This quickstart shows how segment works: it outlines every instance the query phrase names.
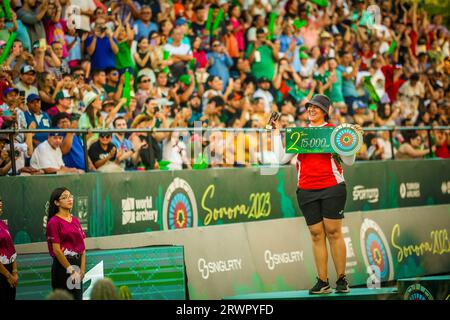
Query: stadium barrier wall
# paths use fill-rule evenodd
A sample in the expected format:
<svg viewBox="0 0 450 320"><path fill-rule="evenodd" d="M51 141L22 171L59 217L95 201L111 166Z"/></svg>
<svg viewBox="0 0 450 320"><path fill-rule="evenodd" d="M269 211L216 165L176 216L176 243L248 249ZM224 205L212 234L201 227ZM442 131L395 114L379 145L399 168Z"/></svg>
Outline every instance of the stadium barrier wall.
<svg viewBox="0 0 450 320"><path fill-rule="evenodd" d="M97 280L107 277L111 279L123 296L130 297L134 300L148 300L152 299L163 300L182 300L187 298L184 256L184 248L180 246L157 246L140 248L107 250L91 250L87 251L85 276L83 280L83 299L89 300L94 285ZM17 300L44 300L52 290L51 285L51 269L52 259L47 253L27 254L18 256L18 265L20 265L20 284L17 288Z"/></svg>
<svg viewBox="0 0 450 320"><path fill-rule="evenodd" d="M301 215L296 198L296 172L294 166L283 166L273 175L263 175L259 167L198 170L132 172L120 173L93 173L81 175L55 175L0 178L0 191L4 204L4 213L2 217L8 224L16 244L45 241L46 211L50 194L55 187L67 186L75 196L72 213L78 217L88 237L95 237L216 225L296 217ZM347 197L346 212L349 216L354 212L450 203L450 160L360 162L343 170L347 183Z"/></svg>
<svg viewBox="0 0 450 320"><path fill-rule="evenodd" d="M220 299L240 294L308 289L313 285L316 275L309 232L303 217L291 218L165 231L160 231L86 239L87 250L131 249L144 246L170 244L184 247L189 293L190 299ZM450 272L450 243L448 234L450 229L450 205L427 206L378 210L367 212L358 211L347 215L343 223L343 230L347 251L347 261L346 272L351 285L360 285L375 288L391 280L444 273ZM47 251L46 242L17 245L19 270L21 263L20 258L31 253L43 253ZM329 271L330 281L334 285L336 277L332 261L329 257Z"/></svg>

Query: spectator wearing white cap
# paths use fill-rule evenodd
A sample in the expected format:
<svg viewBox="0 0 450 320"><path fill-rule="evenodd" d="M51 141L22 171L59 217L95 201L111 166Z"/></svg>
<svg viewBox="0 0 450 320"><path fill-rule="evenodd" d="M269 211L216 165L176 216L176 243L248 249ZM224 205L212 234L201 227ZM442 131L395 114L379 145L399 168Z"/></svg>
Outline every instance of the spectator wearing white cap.
<svg viewBox="0 0 450 320"><path fill-rule="evenodd" d="M85 112L81 116L78 123L78 129L98 129L104 127L104 122L101 116L102 102L99 96L93 92L88 92L84 95L83 102L85 106ZM98 140L98 134L88 133L87 136L87 141L88 145L89 145Z"/></svg>

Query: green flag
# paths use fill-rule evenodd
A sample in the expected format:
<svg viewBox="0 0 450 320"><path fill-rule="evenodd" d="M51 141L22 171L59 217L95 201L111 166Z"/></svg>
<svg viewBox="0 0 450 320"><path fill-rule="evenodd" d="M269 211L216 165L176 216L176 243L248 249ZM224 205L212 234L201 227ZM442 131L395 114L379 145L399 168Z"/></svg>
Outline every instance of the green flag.
<svg viewBox="0 0 450 320"><path fill-rule="evenodd" d="M200 170L205 169L208 167L208 161L207 157L204 156L203 153L200 153L197 158L196 158L194 163L192 167L192 169L196 170Z"/></svg>
<svg viewBox="0 0 450 320"><path fill-rule="evenodd" d="M212 34L213 36L218 27L222 19L223 15L223 11L224 10L220 9L214 21L214 23L212 29Z"/></svg>
<svg viewBox="0 0 450 320"><path fill-rule="evenodd" d="M166 61L167 61L170 55L170 53L168 51L164 50L163 53L163 60ZM167 66L163 68L162 71L167 74L171 71L169 69Z"/></svg>
<svg viewBox="0 0 450 320"><path fill-rule="evenodd" d="M208 16L207 20L205 24L205 30L209 33L210 31L212 18L213 10L210 8L208 12Z"/></svg>
<svg viewBox="0 0 450 320"><path fill-rule="evenodd" d="M126 71L124 74L124 86L122 94L122 98L126 98L127 99L126 106L129 107L131 98L131 89L130 84L131 80L130 79L130 75L129 71Z"/></svg>
<svg viewBox="0 0 450 320"><path fill-rule="evenodd" d="M392 55L394 52L396 48L397 44L395 40L393 40L390 45L387 51L388 56L389 55Z"/></svg>
<svg viewBox="0 0 450 320"><path fill-rule="evenodd" d="M369 94L369 95L373 102L377 103L380 102L380 98L379 98L377 93L370 80L371 77L370 76L366 76L364 79L364 87L367 91Z"/></svg>
<svg viewBox="0 0 450 320"><path fill-rule="evenodd" d="M305 20L301 20L297 18L293 23L293 26L297 29L299 29L307 25L307 21Z"/></svg>
<svg viewBox="0 0 450 320"><path fill-rule="evenodd" d="M328 1L326 0L309 0L313 3L319 6L320 7L327 7L328 5Z"/></svg>
<svg viewBox="0 0 450 320"><path fill-rule="evenodd" d="M3 0L3 2L5 10L6 15L9 20L13 19L12 18L12 14L10 4L10 0Z"/></svg>
<svg viewBox="0 0 450 320"><path fill-rule="evenodd" d="M6 59L9 54L9 52L12 46L17 34L15 33L17 32L12 32L8 40L1 56L0 57L0 64L2 64Z"/></svg>
<svg viewBox="0 0 450 320"><path fill-rule="evenodd" d="M277 17L277 13L273 12L271 12L269 16L268 33L267 38L268 40L272 40L274 33L275 22Z"/></svg>
<svg viewBox="0 0 450 320"><path fill-rule="evenodd" d="M368 108L373 111L377 111L377 105L375 104L369 104Z"/></svg>

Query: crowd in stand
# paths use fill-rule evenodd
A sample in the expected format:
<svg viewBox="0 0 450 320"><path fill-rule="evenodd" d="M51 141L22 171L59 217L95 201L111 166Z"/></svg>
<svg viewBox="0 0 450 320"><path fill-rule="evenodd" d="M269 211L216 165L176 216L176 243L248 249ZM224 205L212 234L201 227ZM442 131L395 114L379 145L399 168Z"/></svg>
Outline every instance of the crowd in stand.
<svg viewBox="0 0 450 320"><path fill-rule="evenodd" d="M187 135L182 132L159 132L107 133L107 129L192 128L265 128L272 111L280 112L283 128L308 125L305 103L317 93L328 95L334 104L329 121L334 124L355 123L366 128L363 146L357 154L357 160L414 159L426 157L449 158L449 130L428 130L392 131L371 131L370 127L429 126L448 126L450 95L449 31L441 14L429 15L418 1L389 0L232 0L172 0L11 0L8 9L3 2L0 12L0 129L62 129L52 133L19 133L14 135L14 150L10 150L10 135L0 133L0 175L11 174L13 156L18 174L80 173L87 171L108 171L197 168L212 166L249 166L261 163L261 153L270 153L270 147L260 147L259 139L270 139L264 136L239 133L226 137L220 131L201 137L195 134ZM64 133L64 129L83 129L87 134ZM194 157L192 152L197 146L202 152ZM91 132L97 129L106 129L101 133ZM85 164L85 148L88 160Z"/></svg>

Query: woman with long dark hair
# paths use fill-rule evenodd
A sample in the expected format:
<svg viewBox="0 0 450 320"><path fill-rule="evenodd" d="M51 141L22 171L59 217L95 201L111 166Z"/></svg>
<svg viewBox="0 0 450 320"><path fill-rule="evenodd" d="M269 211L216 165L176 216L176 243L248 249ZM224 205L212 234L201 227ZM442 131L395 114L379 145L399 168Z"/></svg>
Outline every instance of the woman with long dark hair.
<svg viewBox="0 0 450 320"><path fill-rule="evenodd" d="M61 187L54 190L50 197L48 211L48 216L46 234L49 252L53 260L52 268L51 272L52 276L52 288L66 290L73 295L75 300L82 300L82 283L85 271L85 235L78 219L70 214L73 206L73 196L66 187Z"/></svg>
<svg viewBox="0 0 450 320"><path fill-rule="evenodd" d="M8 227L1 219L0 221L0 301L10 301L15 300L16 296L16 288L18 284L18 278L17 261L16 263L17 254L13 242L12 238L9 232ZM3 213L3 203L0 197L0 217Z"/></svg>
<svg viewBox="0 0 450 320"><path fill-rule="evenodd" d="M79 119L78 124L79 129L97 129L105 127L105 121L101 116L102 102L99 96L93 92L89 92L84 95L83 102L86 108L84 112ZM94 142L98 140L98 134L90 133L86 134L87 140L88 147Z"/></svg>
<svg viewBox="0 0 450 320"><path fill-rule="evenodd" d="M296 168L298 173L297 195L298 203L310 231L316 267L318 273L317 282L309 291L310 294L323 294L332 292L328 279L328 256L326 238L329 242L331 253L337 274L336 293L349 293L349 288L345 273L346 263L346 247L342 232L342 222L346 200L346 187L341 162L351 166L355 160L355 155L347 156L339 156L331 153L311 154L285 154L279 132L280 125L275 121L275 143L274 148L280 163L287 163L295 156L297 156ZM305 104L310 122L309 127L335 127L328 122L331 103L330 99L324 95L318 94ZM353 125L355 130L362 131L361 126Z"/></svg>

